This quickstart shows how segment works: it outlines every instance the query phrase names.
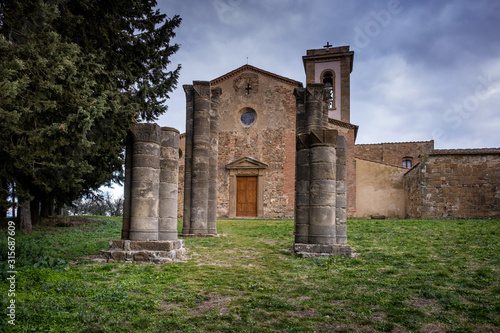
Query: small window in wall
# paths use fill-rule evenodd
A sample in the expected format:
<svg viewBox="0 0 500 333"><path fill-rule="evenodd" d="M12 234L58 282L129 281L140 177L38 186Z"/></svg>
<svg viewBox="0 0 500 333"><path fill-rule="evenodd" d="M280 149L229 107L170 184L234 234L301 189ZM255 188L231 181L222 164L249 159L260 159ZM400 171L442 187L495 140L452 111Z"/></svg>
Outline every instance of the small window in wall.
<svg viewBox="0 0 500 333"><path fill-rule="evenodd" d="M330 94L329 99L329 109L335 109L334 96L334 76L333 72L328 71L323 74L323 81L324 87L328 89Z"/></svg>
<svg viewBox="0 0 500 333"><path fill-rule="evenodd" d="M404 157L402 161L402 165L404 168L408 168L408 169L412 168L413 164L412 162L413 158L411 157Z"/></svg>

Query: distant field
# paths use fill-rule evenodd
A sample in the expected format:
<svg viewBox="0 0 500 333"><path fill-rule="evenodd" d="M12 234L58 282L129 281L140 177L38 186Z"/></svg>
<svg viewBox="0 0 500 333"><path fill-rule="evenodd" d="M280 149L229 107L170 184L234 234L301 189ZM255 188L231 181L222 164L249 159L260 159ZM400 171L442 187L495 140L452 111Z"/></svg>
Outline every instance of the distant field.
<svg viewBox="0 0 500 333"><path fill-rule="evenodd" d="M360 255L356 258L322 258L302 259L289 254L293 244L293 220L218 220L218 230L222 237L186 240L190 260L165 265L117 263L98 264L89 260L108 246L108 240L120 238L121 219L104 217L80 217L71 219L52 219L29 235L16 231L16 327L7 324L7 230L0 230L2 320L0 330L10 332L500 332L500 220L348 220L348 241Z"/></svg>

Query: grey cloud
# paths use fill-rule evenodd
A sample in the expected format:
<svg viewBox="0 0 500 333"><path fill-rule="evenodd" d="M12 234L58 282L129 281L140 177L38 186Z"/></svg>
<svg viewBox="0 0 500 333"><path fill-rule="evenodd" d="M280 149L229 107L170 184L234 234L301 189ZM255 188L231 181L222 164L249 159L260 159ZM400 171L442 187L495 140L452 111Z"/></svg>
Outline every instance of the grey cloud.
<svg viewBox="0 0 500 333"><path fill-rule="evenodd" d="M365 1L315 0L304 1L224 0L164 0L159 2L160 8L169 15L179 14L184 19L175 39L182 47L171 63L181 63L183 67L179 87L194 80L210 80L243 65L248 57L251 65L304 82L305 78L301 57L307 49L322 47L327 41L335 45L349 45L356 51L351 79L351 121L360 126L358 142L366 143L436 139L436 146L443 148L500 146L500 115L497 110L500 102L500 88L496 89L500 80L500 38L497 33L500 25L500 2L492 0L470 2L466 1L395 0ZM180 87L168 102L170 111L159 119L161 124L184 129L185 98ZM479 77L489 75L488 98L477 99L476 91L481 84ZM456 104L469 106L465 112L454 108Z"/></svg>

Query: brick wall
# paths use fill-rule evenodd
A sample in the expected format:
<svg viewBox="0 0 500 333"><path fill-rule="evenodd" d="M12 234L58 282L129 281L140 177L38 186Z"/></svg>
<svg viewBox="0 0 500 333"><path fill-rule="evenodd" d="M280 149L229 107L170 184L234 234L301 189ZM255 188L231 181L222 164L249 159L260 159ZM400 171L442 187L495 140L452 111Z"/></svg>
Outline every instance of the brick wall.
<svg viewBox="0 0 500 333"><path fill-rule="evenodd" d="M407 217L412 218L500 218L500 149L479 149L477 150L459 150L435 151L431 154L423 155L419 165L405 175L404 185L407 196Z"/></svg>
<svg viewBox="0 0 500 333"><path fill-rule="evenodd" d="M415 142L387 143L371 144L359 144L355 146L355 156L360 159L385 163L390 165L402 167L402 162L404 157L411 157L412 161L412 165L416 165L419 161L419 155L426 153L431 153L434 149L434 141Z"/></svg>

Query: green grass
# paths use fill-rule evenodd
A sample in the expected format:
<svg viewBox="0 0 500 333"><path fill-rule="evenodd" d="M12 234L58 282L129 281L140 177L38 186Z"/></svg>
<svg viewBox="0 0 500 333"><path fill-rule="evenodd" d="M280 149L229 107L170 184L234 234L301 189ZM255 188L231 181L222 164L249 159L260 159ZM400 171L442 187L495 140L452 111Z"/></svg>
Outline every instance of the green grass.
<svg viewBox="0 0 500 333"><path fill-rule="evenodd" d="M120 219L97 217L37 227L32 234L26 235L18 231L16 237L17 255L16 326L6 325L4 313L0 329L10 332L393 332L500 332L500 220L384 220L352 220L348 222L348 240L360 257L354 258L320 258L302 259L289 254L293 241L293 220L218 220L218 230L222 237L185 240L191 259L163 265L118 263L96 264L88 258L108 246L108 240L120 238ZM6 308L8 285L4 275L0 287L3 312ZM0 244L2 259L6 259L6 231L2 230Z"/></svg>

